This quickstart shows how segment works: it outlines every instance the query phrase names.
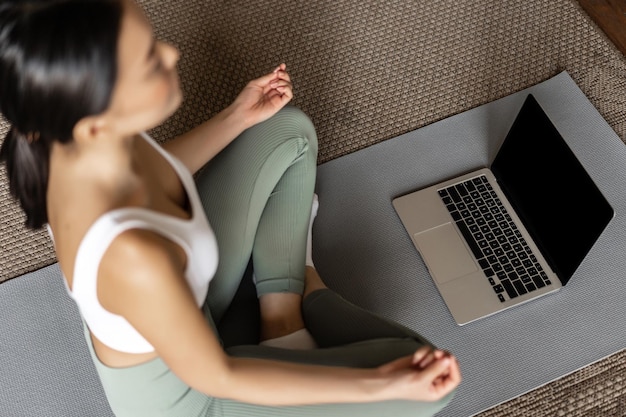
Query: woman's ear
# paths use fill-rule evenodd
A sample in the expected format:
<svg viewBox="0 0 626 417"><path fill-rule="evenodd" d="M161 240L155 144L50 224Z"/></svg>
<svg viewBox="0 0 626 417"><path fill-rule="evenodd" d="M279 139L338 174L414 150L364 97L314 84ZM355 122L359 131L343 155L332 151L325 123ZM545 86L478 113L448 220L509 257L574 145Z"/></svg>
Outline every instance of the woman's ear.
<svg viewBox="0 0 626 417"><path fill-rule="evenodd" d="M74 127L73 132L73 136L76 141L84 143L92 142L104 136L108 132L109 128L105 115L94 115L92 116L87 116L79 120Z"/></svg>

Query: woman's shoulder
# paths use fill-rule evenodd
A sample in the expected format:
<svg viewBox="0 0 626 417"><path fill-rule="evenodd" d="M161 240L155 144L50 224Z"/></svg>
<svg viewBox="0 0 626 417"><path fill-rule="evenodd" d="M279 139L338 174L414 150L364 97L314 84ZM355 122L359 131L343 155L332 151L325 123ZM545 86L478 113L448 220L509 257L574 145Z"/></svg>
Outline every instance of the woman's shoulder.
<svg viewBox="0 0 626 417"><path fill-rule="evenodd" d="M171 241L158 233L147 229L139 228L134 228L125 231L116 236L107 248L101 260L98 270L98 297L102 306L111 312L121 314L119 307L127 301L119 294L128 294L130 298L138 294L145 294L160 291L166 293L171 290L173 285L179 285L185 282L184 277L186 258L184 251Z"/></svg>
<svg viewBox="0 0 626 417"><path fill-rule="evenodd" d="M136 220L132 213L140 214L141 209L155 209L150 205L155 201L168 201L162 198L160 193L155 191L155 187L160 187L159 179L144 179L142 173L151 172L145 166L136 171L131 167L123 167L112 175L107 175L106 167L94 167L91 173L85 161L74 161L61 155L59 160L53 161L47 197L49 224L54 235L57 256L69 282L72 278L79 250L87 240L91 246L98 247L105 238L104 234L109 234L118 223ZM124 238L109 240L111 245L130 246L123 242L133 236L135 248L146 246L148 251L156 241L170 251L172 244L153 232L137 230L124 233ZM159 152L144 140L138 140L135 158L142 159L150 159L152 152ZM149 235L155 235L152 240L145 238ZM129 250L129 254L138 252ZM97 260L106 262L105 258Z"/></svg>
<svg viewBox="0 0 626 417"><path fill-rule="evenodd" d="M97 242L103 237L98 235L96 226L109 218L110 214L124 207L136 206L139 195L129 195L122 198L96 183L85 179L79 180L68 179L62 188L50 187L48 199L48 224L52 232L57 258L71 287L78 252L88 236L91 235L91 240Z"/></svg>

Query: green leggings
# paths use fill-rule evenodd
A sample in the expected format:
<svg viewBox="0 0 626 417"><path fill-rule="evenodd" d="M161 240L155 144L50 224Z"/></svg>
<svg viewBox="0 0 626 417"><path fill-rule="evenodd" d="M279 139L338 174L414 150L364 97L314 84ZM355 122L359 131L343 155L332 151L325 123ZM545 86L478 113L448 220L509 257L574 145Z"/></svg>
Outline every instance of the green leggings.
<svg viewBox="0 0 626 417"><path fill-rule="evenodd" d="M215 232L220 252L220 263L203 310L214 331L233 298L252 256L257 293L286 292L303 293L305 249L315 180L317 144L315 131L308 117L294 107L287 107L269 120L246 131L213 160L199 175L197 185L209 220ZM449 402L451 395L437 402L392 401L357 404L329 404L283 407L269 407L210 397L192 389L175 376L159 358L140 365L127 368L110 368L101 363L94 353L90 338L86 337L95 364L112 409L117 417L202 417L349 416L432 416ZM303 300L302 311L306 325L320 348L306 351L282 349L256 345L235 346L225 349L230 356L271 359L332 366L374 367L413 352L428 341L410 330L374 315L348 302L329 289L314 291Z"/></svg>

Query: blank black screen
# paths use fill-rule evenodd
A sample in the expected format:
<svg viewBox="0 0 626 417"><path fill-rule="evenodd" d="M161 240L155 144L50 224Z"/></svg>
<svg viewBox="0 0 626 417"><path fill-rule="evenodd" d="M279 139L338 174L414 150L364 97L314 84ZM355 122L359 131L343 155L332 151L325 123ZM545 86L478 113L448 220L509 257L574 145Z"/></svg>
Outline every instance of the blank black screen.
<svg viewBox="0 0 626 417"><path fill-rule="evenodd" d="M603 230L613 216L613 210L533 96L528 95L491 168L500 185L531 235L563 284L567 283Z"/></svg>

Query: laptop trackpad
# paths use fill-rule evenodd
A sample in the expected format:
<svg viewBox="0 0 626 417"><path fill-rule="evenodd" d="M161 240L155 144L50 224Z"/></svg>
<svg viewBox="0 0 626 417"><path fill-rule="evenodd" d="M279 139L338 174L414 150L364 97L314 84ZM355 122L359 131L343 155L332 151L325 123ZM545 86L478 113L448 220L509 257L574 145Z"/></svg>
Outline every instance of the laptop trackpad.
<svg viewBox="0 0 626 417"><path fill-rule="evenodd" d="M444 283L476 271L477 267L466 246L453 224L449 223L415 234L414 239L434 279L440 283Z"/></svg>

